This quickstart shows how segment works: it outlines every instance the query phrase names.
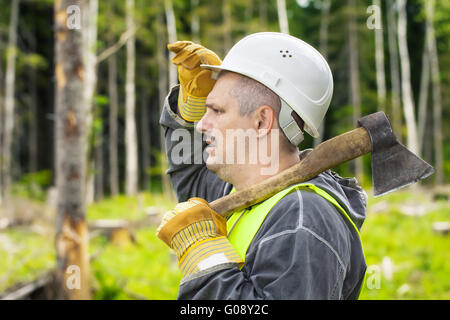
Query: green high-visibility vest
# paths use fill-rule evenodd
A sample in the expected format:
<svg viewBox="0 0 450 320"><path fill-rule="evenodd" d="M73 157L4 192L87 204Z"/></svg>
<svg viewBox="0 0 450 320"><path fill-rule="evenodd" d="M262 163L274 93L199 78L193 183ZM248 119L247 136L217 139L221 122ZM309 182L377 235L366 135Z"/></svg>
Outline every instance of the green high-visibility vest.
<svg viewBox="0 0 450 320"><path fill-rule="evenodd" d="M249 209L244 209L233 213L227 221L228 238L244 262L248 247L268 214L277 202L292 191L297 190L306 190L314 192L326 199L335 206L342 215L350 224L354 228L360 238L360 234L358 229L347 213L336 200L336 199L324 190L310 183L302 183L300 184L293 185L279 192L270 198L260 203L253 206ZM234 187L230 193L236 192Z"/></svg>

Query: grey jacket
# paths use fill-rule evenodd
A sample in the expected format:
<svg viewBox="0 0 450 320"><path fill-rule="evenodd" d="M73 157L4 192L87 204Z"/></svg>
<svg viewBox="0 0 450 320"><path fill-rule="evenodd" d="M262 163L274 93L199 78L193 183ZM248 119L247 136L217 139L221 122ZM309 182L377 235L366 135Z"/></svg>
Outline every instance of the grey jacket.
<svg viewBox="0 0 450 320"><path fill-rule="evenodd" d="M292 192L280 200L271 210L252 241L247 251L244 268L240 269L234 264L223 264L195 274L189 278L182 279L177 299L357 299L363 282L366 265L359 236L333 205L322 197L312 192L302 190ZM229 193L233 187L207 169L203 161L199 161L199 157L204 151L205 144L199 134L194 134L193 124L185 121L176 114L178 91L178 86L174 86L166 99L160 122L165 133L165 141L169 164L168 172L179 202L185 201L191 197L201 197L210 202ZM309 181L331 194L347 212L357 227L361 228L365 218L366 204L366 194L357 184L355 179L345 179L328 170ZM190 138L186 140L186 133L180 134L181 131L188 132Z"/></svg>

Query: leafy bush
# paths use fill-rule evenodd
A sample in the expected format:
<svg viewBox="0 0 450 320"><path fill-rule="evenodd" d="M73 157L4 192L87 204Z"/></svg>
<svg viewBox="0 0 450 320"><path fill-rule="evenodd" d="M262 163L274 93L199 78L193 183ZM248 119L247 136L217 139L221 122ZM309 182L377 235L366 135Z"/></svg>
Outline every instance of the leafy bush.
<svg viewBox="0 0 450 320"><path fill-rule="evenodd" d="M108 245L98 258L94 260L91 266L92 272L96 280L96 284L97 290L94 297L97 299L106 299L112 297L122 299L134 299L138 298L147 299L175 299L178 289L178 285L181 278L181 274L178 270L176 261L171 258L171 253L167 246L160 241L155 234L157 229L152 228L140 231L136 234L137 243L119 247ZM93 251L96 245L93 245Z"/></svg>
<svg viewBox="0 0 450 320"><path fill-rule="evenodd" d="M50 170L44 170L31 173L27 174L21 177L20 181L12 185L12 193L17 196L20 197L42 201L44 201L46 196L46 189L51 185L52 179L52 174Z"/></svg>

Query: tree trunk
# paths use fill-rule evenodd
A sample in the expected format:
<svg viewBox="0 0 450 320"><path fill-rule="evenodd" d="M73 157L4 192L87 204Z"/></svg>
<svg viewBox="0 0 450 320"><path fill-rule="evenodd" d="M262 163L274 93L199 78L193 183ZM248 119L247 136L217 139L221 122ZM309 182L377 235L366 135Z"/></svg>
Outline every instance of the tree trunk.
<svg viewBox="0 0 450 320"><path fill-rule="evenodd" d="M141 123L141 130L142 152L141 156L142 160L142 166L143 186L145 190L149 190L150 184L150 175L147 173L151 166L150 159L150 154L149 150L151 145L151 136L149 131L151 124L150 122L148 102L149 97L147 94L147 88L143 86L141 92L141 117L140 115Z"/></svg>
<svg viewBox="0 0 450 320"><path fill-rule="evenodd" d="M199 4L199 0L191 0L192 14L191 26L192 36L193 42L200 44L200 20L198 12Z"/></svg>
<svg viewBox="0 0 450 320"><path fill-rule="evenodd" d="M97 30L98 6L98 0L89 0L87 3L87 14L81 14L83 27L83 53L85 64L85 75L84 100L87 118L86 119L86 124L88 139L91 143L88 144L88 166L86 182L87 186L86 199L86 205L88 205L94 201L95 197L95 178L94 174L95 170L95 152L96 144L95 139L96 137L93 129L94 105L94 96L96 88L97 78L97 57L96 52Z"/></svg>
<svg viewBox="0 0 450 320"><path fill-rule="evenodd" d="M117 62L116 55L112 54L108 59L108 84L109 106L109 117L108 121L109 125L109 137L108 141L109 155L108 159L109 161L109 182L111 195L114 196L119 193L119 185L118 162L118 126L117 122L118 116L118 98L117 75ZM112 41L110 39L110 45L112 45Z"/></svg>
<svg viewBox="0 0 450 320"><path fill-rule="evenodd" d="M126 85L125 89L126 95L126 114L125 133L126 155L126 185L125 189L127 195L134 195L137 193L138 181L138 167L137 140L135 113L135 36L133 36L127 40L126 49L127 54L126 69ZM134 0L127 0L126 5L126 24L128 30L134 29L133 15L134 9Z"/></svg>
<svg viewBox="0 0 450 320"><path fill-rule="evenodd" d="M435 0L430 0L426 2L427 20L427 44L429 49L431 70L432 86L433 108L433 133L436 176L435 180L436 184L444 184L443 165L443 148L442 125L442 110L441 89L439 69L439 63L434 26L434 16Z"/></svg>
<svg viewBox="0 0 450 320"><path fill-rule="evenodd" d="M423 159L429 163L433 163L433 143L424 143L423 150ZM426 118L426 122L424 131L424 136L427 137L432 137L433 135L433 118L431 115Z"/></svg>
<svg viewBox="0 0 450 320"><path fill-rule="evenodd" d="M30 109L29 115L29 125L28 150L29 155L28 164L28 172L36 172L38 167L38 135L37 104L38 99L37 94L37 71L35 66L28 66L28 72L29 80L28 78L30 103L29 105ZM36 40L34 34L29 34L29 42L32 53L36 51Z"/></svg>
<svg viewBox="0 0 450 320"><path fill-rule="evenodd" d="M427 35L426 37L423 50L422 59L422 64L421 77L419 97L418 114L418 143L419 153L422 154L423 150L425 129L427 118L428 94L429 90L430 78L430 71L429 54L427 42Z"/></svg>
<svg viewBox="0 0 450 320"><path fill-rule="evenodd" d="M398 10L399 10L398 19L398 38L400 57L400 61L402 80L402 85L403 109L406 121L407 131L407 145L410 151L418 155L417 129L416 126L414 101L411 87L410 64L407 41L407 23L406 0L397 0Z"/></svg>
<svg viewBox="0 0 450 320"><path fill-rule="evenodd" d="M397 138L401 143L402 139L402 115L400 97L400 86L399 63L398 51L396 37L397 32L395 15L394 8L395 4L395 0L390 0L387 4L387 16L389 55L390 66L391 88L392 117L392 126Z"/></svg>
<svg viewBox="0 0 450 320"><path fill-rule="evenodd" d="M349 55L350 82L349 89L350 104L353 106L353 123L356 127L358 121L361 117L361 108L360 87L359 64L359 57L356 20L356 7L355 0L348 0L349 15L348 23ZM362 181L363 173L362 159L360 157L354 160L355 170L355 175L359 181Z"/></svg>
<svg viewBox="0 0 450 320"><path fill-rule="evenodd" d="M108 59L108 85L109 107L108 121L109 127L108 152L109 152L108 158L109 164L109 174L108 179L110 186L110 192L112 196L116 196L119 192L118 153L118 108L119 104L118 99L117 72L117 59L115 54L112 54ZM108 17L111 21L114 17L113 6L109 6ZM108 35L108 42L110 47L114 44L112 31Z"/></svg>
<svg viewBox="0 0 450 320"><path fill-rule="evenodd" d="M285 0L277 0L277 6L278 18L280 30L281 33L284 33L289 34L289 26L287 14L286 5Z"/></svg>
<svg viewBox="0 0 450 320"><path fill-rule="evenodd" d="M247 25L251 25L253 15L254 5L253 0L248 0L247 6L245 10L245 22L249 24Z"/></svg>
<svg viewBox="0 0 450 320"><path fill-rule="evenodd" d="M262 29L266 29L267 27L268 16L267 9L267 4L266 0L262 0L258 1L258 8L259 22L260 26Z"/></svg>
<svg viewBox="0 0 450 320"><path fill-rule="evenodd" d="M58 192L57 213L56 251L58 264L59 298L80 299L90 299L89 272L88 234L85 215L86 215L85 195L86 181L87 155L87 134L89 129L86 125L88 115L86 101L79 98L84 96L86 83L86 64L84 50L83 34L81 30L69 29L67 21L77 14L77 10L69 16L66 10L69 6L77 6L81 12L85 12L87 5L86 0L63 0L55 2L54 10L55 20L55 54L56 102L55 111L56 115L55 128L56 146L55 144L56 182Z"/></svg>
<svg viewBox="0 0 450 320"><path fill-rule="evenodd" d="M13 0L11 4L11 12L9 28L6 69L5 81L4 120L3 143L2 157L3 189L3 199L5 207L7 208L9 204L9 197L11 182L11 164L12 144L14 128L14 113L15 91L15 64L17 52L16 44L17 42L17 30L19 11L19 0Z"/></svg>
<svg viewBox="0 0 450 320"><path fill-rule="evenodd" d="M162 27L164 25L162 13L158 13L157 18L157 25L156 29L157 41L157 50L158 72L158 80L159 110L159 114L161 114L164 106L164 101L167 94L168 88L167 66L165 55L165 48L164 43L166 43L165 33ZM164 194L174 199L174 194L173 189L171 185L169 177L166 173L168 166L166 155L166 150L164 132L163 130L160 130L160 148L162 155L159 160L161 165L161 170L162 190Z"/></svg>
<svg viewBox="0 0 450 320"><path fill-rule="evenodd" d="M331 4L331 0L323 0L321 4L322 5L321 10L320 28L319 43L319 50L325 59L328 59L328 37L329 19L329 15ZM325 127L325 116L322 123L319 127L319 137L316 139L314 139L314 147L321 143L323 140L324 131Z"/></svg>
<svg viewBox="0 0 450 320"><path fill-rule="evenodd" d="M167 26L168 38L169 43L173 43L177 41L176 22L174 13L173 4L172 0L164 0ZM168 60L169 68L169 86L172 87L177 84L178 80L177 73L177 69L175 65L173 65L171 61L174 56L174 52L169 52L169 62Z"/></svg>
<svg viewBox="0 0 450 320"><path fill-rule="evenodd" d="M38 141L38 133L37 126L38 128L37 111L37 74L36 65L30 64L27 71L28 78L27 89L28 96L27 99L27 105L29 109L27 120L28 120L28 128L29 132L27 136L28 158L28 172L33 172L37 171ZM36 53L36 37L33 30L25 30L24 35L29 48L29 54Z"/></svg>
<svg viewBox="0 0 450 320"><path fill-rule="evenodd" d="M104 173L103 158L104 160L103 151L103 135L102 131L98 131L100 132L96 132L94 158L95 156L95 201L101 201L104 197Z"/></svg>
<svg viewBox="0 0 450 320"><path fill-rule="evenodd" d="M382 15L380 0L373 0L373 4L379 8L381 23L381 28L375 28L375 40L376 62L376 70L377 88L378 110L381 111L385 111L386 107L385 105L386 101L386 87L385 80L384 57L384 47Z"/></svg>
<svg viewBox="0 0 450 320"><path fill-rule="evenodd" d="M232 46L232 23L231 8L231 4L230 0L224 0L222 4L222 17L224 30L223 35L224 33L223 52L223 56L225 56L228 51Z"/></svg>

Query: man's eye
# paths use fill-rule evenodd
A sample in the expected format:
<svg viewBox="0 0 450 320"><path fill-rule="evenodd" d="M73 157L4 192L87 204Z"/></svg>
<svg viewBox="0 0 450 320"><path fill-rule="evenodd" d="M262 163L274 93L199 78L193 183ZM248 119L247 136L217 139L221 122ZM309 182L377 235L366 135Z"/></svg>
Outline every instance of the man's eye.
<svg viewBox="0 0 450 320"><path fill-rule="evenodd" d="M214 113L219 114L221 113L221 110L213 108L214 109L212 109Z"/></svg>

